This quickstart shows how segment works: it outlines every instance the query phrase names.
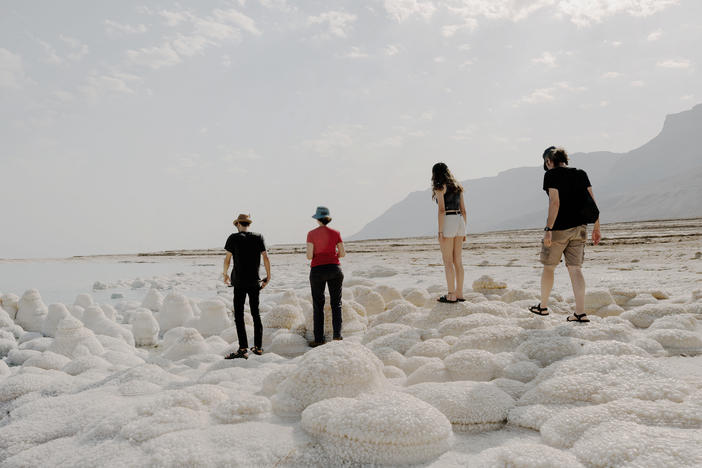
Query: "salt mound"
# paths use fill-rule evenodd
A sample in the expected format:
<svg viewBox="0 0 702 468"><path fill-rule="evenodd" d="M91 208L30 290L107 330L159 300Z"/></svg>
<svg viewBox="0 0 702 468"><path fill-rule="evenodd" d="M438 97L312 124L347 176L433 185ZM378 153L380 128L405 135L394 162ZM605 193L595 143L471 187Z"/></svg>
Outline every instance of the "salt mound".
<svg viewBox="0 0 702 468"><path fill-rule="evenodd" d="M224 303L218 300L208 300L200 302L198 306L201 312L200 316L187 322L186 326L198 330L203 337L207 337L219 334L221 331L231 327L232 322L228 315L228 311Z"/></svg>
<svg viewBox="0 0 702 468"><path fill-rule="evenodd" d="M178 339L163 352L163 357L172 361L175 361L199 354L207 354L211 352L210 348L197 330L192 328L185 328Z"/></svg>
<svg viewBox="0 0 702 468"><path fill-rule="evenodd" d="M426 361L418 367L412 366L407 366L405 372L409 373L405 383L408 386L428 382L447 382L451 380L451 376L448 371L443 361L438 358L426 358Z"/></svg>
<svg viewBox="0 0 702 468"><path fill-rule="evenodd" d="M446 319L441 322L438 328L438 332L440 336L445 336L449 335L458 337L467 331L475 328L496 325L501 325L507 323L506 319L492 315L483 313L477 313L466 316Z"/></svg>
<svg viewBox="0 0 702 468"><path fill-rule="evenodd" d="M310 405L303 413L301 425L304 430L319 440L331 459L363 464L387 464L398 465L424 463L433 460L449 449L454 441L450 423L443 414L430 405L411 395L393 392L365 395L358 399L346 398L334 398Z"/></svg>
<svg viewBox="0 0 702 468"><path fill-rule="evenodd" d="M362 286L356 286L354 289L354 301L362 305L369 316L375 315L379 314L385 310L385 301L381 295L370 288Z"/></svg>
<svg viewBox="0 0 702 468"><path fill-rule="evenodd" d="M55 337L56 332L59 322L65 318L69 317L70 313L64 304L57 303L59 304L50 304L48 308L48 313L46 318L43 323L41 332L44 336Z"/></svg>
<svg viewBox="0 0 702 468"><path fill-rule="evenodd" d="M470 467L480 468L503 467L536 468L582 468L583 466L573 454L544 445L535 443L512 443L502 446L490 448L479 453L476 460L470 463Z"/></svg>
<svg viewBox="0 0 702 468"><path fill-rule="evenodd" d="M633 308L651 304L656 304L659 302L651 294L647 293L638 293L637 296L627 302L623 307L629 308Z"/></svg>
<svg viewBox="0 0 702 468"><path fill-rule="evenodd" d="M655 320L654 323L647 329L651 330L660 329L676 329L694 331L697 327L697 318L692 314L687 314L683 315L668 316Z"/></svg>
<svg viewBox="0 0 702 468"><path fill-rule="evenodd" d="M142 302L141 307L151 310L153 312L158 312L162 308L164 299L162 294L156 289L152 287L147 293Z"/></svg>
<svg viewBox="0 0 702 468"><path fill-rule="evenodd" d="M539 298L537 294L533 292L520 289L507 289L501 297L501 301L506 303L510 303L527 300L531 302Z"/></svg>
<svg viewBox="0 0 702 468"><path fill-rule="evenodd" d="M397 332L388 333L378 337L367 343L368 348L372 350L383 348L391 348L402 354L406 354L408 350L421 341L421 336L418 330L410 327L397 324L382 324L385 325L396 325L406 327ZM364 340L371 339L373 335L369 332L364 338ZM371 331L372 331L379 327L374 327Z"/></svg>
<svg viewBox="0 0 702 468"><path fill-rule="evenodd" d="M671 354L698 354L702 353L702 336L698 333L686 330L676 329L657 329L650 331L646 336L658 342Z"/></svg>
<svg viewBox="0 0 702 468"><path fill-rule="evenodd" d="M161 332L165 332L173 328L183 325L194 317L193 309L188 298L182 294L171 292L164 298L163 305L159 313L158 320Z"/></svg>
<svg viewBox="0 0 702 468"><path fill-rule="evenodd" d="M85 309L94 304L93 300L90 294L86 293L80 293L76 298L73 304L79 306Z"/></svg>
<svg viewBox="0 0 702 468"><path fill-rule="evenodd" d="M269 398L249 394L239 393L234 397L222 402L214 408L211 414L217 421L223 424L232 424L260 419L271 411L271 404Z"/></svg>
<svg viewBox="0 0 702 468"><path fill-rule="evenodd" d="M502 376L505 378L526 383L534 379L541 370L539 366L533 362L524 360L511 363L506 365L502 371Z"/></svg>
<svg viewBox="0 0 702 468"><path fill-rule="evenodd" d="M516 348L516 352L526 355L530 359L537 361L543 366L547 366L566 357L579 354L585 343L583 340L573 338L556 336L547 336L539 336L528 339Z"/></svg>
<svg viewBox="0 0 702 468"><path fill-rule="evenodd" d="M294 371L277 387L277 391L272 400L274 411L281 416L295 416L301 413L307 406L318 401L339 396L352 397L364 392L377 391L386 385L387 381L383 373L383 364L372 352L362 345L346 341L336 341L313 349L304 355Z"/></svg>
<svg viewBox="0 0 702 468"><path fill-rule="evenodd" d="M640 306L621 314L621 317L630 321L635 326L639 328L647 328L653 324L655 320L664 317L674 315L681 315L687 312L683 305L666 303L657 303Z"/></svg>
<svg viewBox="0 0 702 468"><path fill-rule="evenodd" d="M304 323L305 318L300 307L295 305L285 304L273 306L273 309L262 317L262 323L265 328L273 328L293 330Z"/></svg>
<svg viewBox="0 0 702 468"><path fill-rule="evenodd" d="M456 431L469 432L481 432L498 429L506 423L508 413L515 403L514 399L493 384L460 381L445 383L423 383L406 388L407 392L432 405L447 417Z"/></svg>
<svg viewBox="0 0 702 468"><path fill-rule="evenodd" d="M399 321L404 317L414 313L418 312L418 308L410 302L402 300L402 302L397 303L389 310L387 310L373 317L372 322L374 326L382 323L394 323Z"/></svg>
<svg viewBox="0 0 702 468"><path fill-rule="evenodd" d="M609 290L601 289L593 289L587 291L585 297L585 313L590 314L596 314L598 310L609 305L616 304Z"/></svg>
<svg viewBox="0 0 702 468"><path fill-rule="evenodd" d="M448 355L450 348L448 344L441 339L436 338L434 339L430 339L416 344L409 349L406 354L407 357L418 356L437 357L443 359Z"/></svg>
<svg viewBox="0 0 702 468"><path fill-rule="evenodd" d="M0 297L0 305L8 314L13 321L15 320L18 309L19 299L18 295L12 294L5 294Z"/></svg>
<svg viewBox="0 0 702 468"><path fill-rule="evenodd" d="M150 309L140 308L133 313L132 331L135 341L135 346L153 346L157 344L158 340L159 326Z"/></svg>
<svg viewBox="0 0 702 468"><path fill-rule="evenodd" d="M464 350L451 354L443 359L450 376L455 380L489 381L495 378L499 370L496 362L495 355L489 352L480 350Z"/></svg>
<svg viewBox="0 0 702 468"><path fill-rule="evenodd" d="M102 369L108 369L112 367L112 364L106 360L98 356L90 355L82 356L74 359L65 365L61 370L70 375L75 376L90 371Z"/></svg>
<svg viewBox="0 0 702 468"><path fill-rule="evenodd" d="M431 301L431 297L429 293L425 290L420 288L410 288L402 292L404 299L418 307L424 307Z"/></svg>
<svg viewBox="0 0 702 468"><path fill-rule="evenodd" d="M108 336L122 340L127 344L131 346L135 346L135 341L131 331L111 320L106 317L102 309L97 305L92 305L85 309L82 320L86 327L92 330L95 334Z"/></svg>
<svg viewBox="0 0 702 468"><path fill-rule="evenodd" d="M83 326L82 322L71 316L63 319L58 324L54 341L48 350L72 358L78 357L84 353L96 355L101 355L105 351L102 345L91 330Z"/></svg>
<svg viewBox="0 0 702 468"><path fill-rule="evenodd" d="M309 350L308 343L304 337L295 333L282 331L275 334L268 349L270 352L285 356L291 356L303 354Z"/></svg>
<svg viewBox="0 0 702 468"><path fill-rule="evenodd" d="M488 326L478 327L467 331L459 337L457 341L451 348L451 352L455 352L466 349L479 349L495 353L512 351L527 338L525 330L519 327L508 325L494 325Z"/></svg>
<svg viewBox="0 0 702 468"><path fill-rule="evenodd" d="M626 306L627 302L636 297L637 293L636 291L632 290L617 288L610 288L609 290L612 297L616 304L621 307Z"/></svg>
<svg viewBox="0 0 702 468"><path fill-rule="evenodd" d="M2 377L10 375L11 372L8 366L5 362L4 360L0 360L0 377Z"/></svg>
<svg viewBox="0 0 702 468"><path fill-rule="evenodd" d="M35 367L47 370L51 369L56 370L61 370L64 366L70 362L70 359L65 356L48 351L46 351L37 356L31 357L22 363L24 367Z"/></svg>
<svg viewBox="0 0 702 468"><path fill-rule="evenodd" d="M477 279L472 283L472 287L473 291L478 292L485 295L491 294L492 295L500 295L504 293L507 287L507 284L503 282L499 282L495 281L492 277L485 275Z"/></svg>
<svg viewBox="0 0 702 468"><path fill-rule="evenodd" d="M676 403L665 400L651 401L644 401L636 399L626 398L601 405L574 408L557 413L545 422L541 428L541 433L545 441L551 445L562 448L570 448L583 436L586 431L597 426L603 422L626 421L649 426L684 428L691 429L702 429L702 409L697 405L686 403Z"/></svg>
<svg viewBox="0 0 702 468"><path fill-rule="evenodd" d="M374 290L381 295L386 304L394 300L398 300L403 299L401 294L399 290L393 287L385 285L378 285Z"/></svg>
<svg viewBox="0 0 702 468"><path fill-rule="evenodd" d="M35 332L40 332L45 318L48 312L47 306L43 302L39 292L35 289L30 289L25 292L19 301L17 313L15 319L15 323L20 326L26 331Z"/></svg>
<svg viewBox="0 0 702 468"><path fill-rule="evenodd" d="M585 343L581 351L581 354L586 355L634 355L644 357L650 357L651 355L643 349L635 345L618 341L597 341Z"/></svg>

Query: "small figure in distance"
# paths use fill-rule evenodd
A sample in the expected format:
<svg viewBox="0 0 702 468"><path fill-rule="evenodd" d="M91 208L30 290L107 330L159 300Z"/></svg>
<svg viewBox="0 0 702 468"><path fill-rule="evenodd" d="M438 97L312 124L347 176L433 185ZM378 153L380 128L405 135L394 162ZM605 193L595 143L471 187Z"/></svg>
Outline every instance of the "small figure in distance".
<svg viewBox="0 0 702 468"><path fill-rule="evenodd" d="M466 230L467 218L463 192L463 188L449 170L445 163L439 162L432 167L432 198L438 203L438 238L444 266L448 292L439 298L439 302L450 303L463 302L464 268L462 262L463 243L466 239Z"/></svg>
<svg viewBox="0 0 702 468"><path fill-rule="evenodd" d="M313 302L314 340L309 343L310 347L314 347L324 344L326 340L324 333L324 322L325 286L328 285L332 316L333 340L342 340L342 289L344 276L340 266L339 258L344 257L346 254L343 242L339 231L332 229L327 226L332 220L329 209L323 206L319 206L312 218L316 219L319 226L308 232L306 246L307 259L312 261L309 277Z"/></svg>
<svg viewBox="0 0 702 468"><path fill-rule="evenodd" d="M230 235L225 244L226 255L224 261L223 279L226 284L230 284L228 273L230 262L233 257L234 263L232 271L231 284L234 288L233 304L239 347L238 351L227 355L225 359L241 358L248 359L248 343L244 319L244 306L247 294L254 325L254 346L250 349L254 354L261 355L263 351L262 346L262 339L263 329L259 313L259 292L269 284L271 277L271 266L262 234L247 231L252 221L249 215L240 214L233 223L237 228L237 232ZM263 256L266 276L262 282L259 275L260 260Z"/></svg>
<svg viewBox="0 0 702 468"><path fill-rule="evenodd" d="M591 183L585 171L568 167L569 157L564 149L551 146L544 151L543 156L545 174L543 188L549 196L548 216L545 229L540 257L543 268L541 280L541 303L528 309L533 313L543 316L548 315L548 303L554 280L554 271L564 255L572 286L576 305L574 314L566 318L568 322L590 322L584 310L586 286L582 270L587 232L587 224L594 222L592 237L594 245L598 245L601 239L599 212L595 204Z"/></svg>

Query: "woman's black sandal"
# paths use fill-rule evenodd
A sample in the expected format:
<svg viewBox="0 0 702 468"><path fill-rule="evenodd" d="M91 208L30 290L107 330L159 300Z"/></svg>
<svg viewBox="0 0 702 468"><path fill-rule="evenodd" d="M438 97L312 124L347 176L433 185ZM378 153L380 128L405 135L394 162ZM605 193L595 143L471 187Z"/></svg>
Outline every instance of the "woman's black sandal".
<svg viewBox="0 0 702 468"><path fill-rule="evenodd" d="M547 316L549 315L548 308L542 308L540 302L538 305L532 306L528 308L529 311L537 315L542 316Z"/></svg>
<svg viewBox="0 0 702 468"><path fill-rule="evenodd" d="M447 295L443 295L437 299L438 302L445 303L456 303L459 301L457 300L449 300L447 297Z"/></svg>
<svg viewBox="0 0 702 468"><path fill-rule="evenodd" d="M587 317L587 314L573 314L572 316L576 318L571 320L571 316L569 316L565 319L569 322L573 322L588 323L591 321L587 318L583 319L583 317Z"/></svg>
<svg viewBox="0 0 702 468"><path fill-rule="evenodd" d="M250 348L251 352L257 355L262 355L263 351L263 349L255 346Z"/></svg>

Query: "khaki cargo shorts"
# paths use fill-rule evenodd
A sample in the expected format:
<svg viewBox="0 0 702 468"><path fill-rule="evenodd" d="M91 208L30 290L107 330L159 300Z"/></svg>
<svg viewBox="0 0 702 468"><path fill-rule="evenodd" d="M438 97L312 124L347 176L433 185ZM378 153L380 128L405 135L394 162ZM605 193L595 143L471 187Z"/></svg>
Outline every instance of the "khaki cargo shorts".
<svg viewBox="0 0 702 468"><path fill-rule="evenodd" d="M585 246L587 238L587 230L585 225L581 225L570 229L552 231L552 243L550 247L542 246L540 256L540 260L542 264L550 266L558 265L563 255L565 256L565 262L567 266L581 266L584 260Z"/></svg>

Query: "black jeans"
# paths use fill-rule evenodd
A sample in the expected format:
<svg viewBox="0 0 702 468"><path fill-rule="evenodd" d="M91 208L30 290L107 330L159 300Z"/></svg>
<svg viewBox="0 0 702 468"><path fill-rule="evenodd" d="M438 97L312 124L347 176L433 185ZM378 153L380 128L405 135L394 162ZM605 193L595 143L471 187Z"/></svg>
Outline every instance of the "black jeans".
<svg viewBox="0 0 702 468"><path fill-rule="evenodd" d="M324 342L324 322L325 286L328 284L332 314L333 338L341 338L342 318L342 288L344 276L340 266L335 264L313 266L310 271L310 279L311 291L313 302L314 336L315 342Z"/></svg>
<svg viewBox="0 0 702 468"><path fill-rule="evenodd" d="M262 337L263 329L259 313L259 299L260 287L258 285L249 287L234 287L234 315L240 349L248 348L248 343L244 319L244 306L247 294L248 295L251 314L253 319L254 327L254 346L262 349Z"/></svg>

